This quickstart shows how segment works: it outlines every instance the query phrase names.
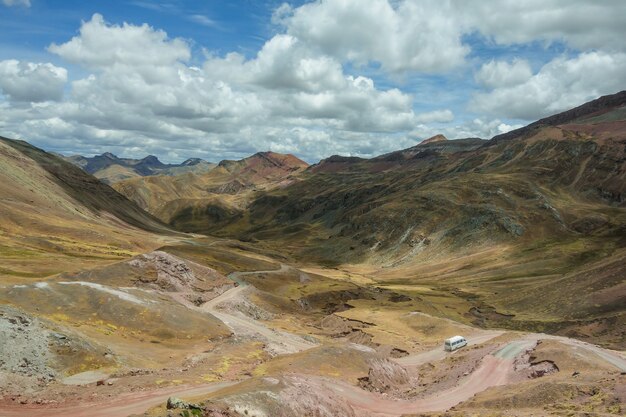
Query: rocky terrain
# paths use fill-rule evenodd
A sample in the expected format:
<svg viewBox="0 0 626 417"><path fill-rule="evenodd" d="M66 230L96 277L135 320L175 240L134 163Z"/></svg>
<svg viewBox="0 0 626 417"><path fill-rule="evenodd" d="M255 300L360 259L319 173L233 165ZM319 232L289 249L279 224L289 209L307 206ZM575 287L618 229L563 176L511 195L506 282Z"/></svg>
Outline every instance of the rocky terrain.
<svg viewBox="0 0 626 417"><path fill-rule="evenodd" d="M239 161L224 161L209 172L143 176L107 185L63 159L19 141L0 139L0 417L261 416L541 416L623 415L626 409L625 256L626 94L619 93L489 141L473 138L450 140L441 135L410 148L368 159L333 156L310 166L292 156L264 152ZM469 345L454 352L443 351L442 342L453 335L464 335Z"/></svg>

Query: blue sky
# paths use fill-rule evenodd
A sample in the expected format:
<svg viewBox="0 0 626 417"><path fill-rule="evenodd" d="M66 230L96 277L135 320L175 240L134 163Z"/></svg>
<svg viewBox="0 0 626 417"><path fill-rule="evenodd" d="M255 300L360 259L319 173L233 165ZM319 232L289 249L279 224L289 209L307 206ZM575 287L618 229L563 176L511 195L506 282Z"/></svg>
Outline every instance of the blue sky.
<svg viewBox="0 0 626 417"><path fill-rule="evenodd" d="M210 160L242 157L261 149L293 153L311 162L333 154L371 156L412 145L439 132L451 138L474 136L488 138L553 113L568 109L600 95L618 92L626 83L623 19L626 15L626 2L530 1L481 2L409 0L238 1L86 1L0 0L0 135L22 138L51 151L91 155L108 151L133 158L152 153L169 162L198 156Z"/></svg>

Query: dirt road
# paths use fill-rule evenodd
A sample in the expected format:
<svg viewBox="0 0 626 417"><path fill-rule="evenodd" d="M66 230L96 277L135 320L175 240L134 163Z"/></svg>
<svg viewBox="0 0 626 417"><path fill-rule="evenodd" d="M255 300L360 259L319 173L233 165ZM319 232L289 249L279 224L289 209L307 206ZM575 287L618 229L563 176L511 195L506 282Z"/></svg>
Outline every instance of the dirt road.
<svg viewBox="0 0 626 417"><path fill-rule="evenodd" d="M264 274L268 274L283 273L289 271L290 267L284 264L281 264L279 269L273 270L246 271L239 271L233 272L227 275L227 278L235 282L241 286L245 286L248 284L240 279L240 278L244 276L251 275Z"/></svg>
<svg viewBox="0 0 626 417"><path fill-rule="evenodd" d="M39 406L35 407L25 405L18 407L0 409L0 417L126 417L132 414L140 414L152 407L165 403L168 397L173 396L193 397L208 394L236 384L236 382L219 382L192 387L188 386L169 387L156 390L146 391L124 394L115 398L103 399L99 402L87 402L78 405L56 408Z"/></svg>
<svg viewBox="0 0 626 417"><path fill-rule="evenodd" d="M250 317L236 312L232 313L218 308L220 304L238 299L244 297L244 293L251 288L246 285L242 284L225 292L219 296L202 305L200 308L216 317L225 324L236 334L245 336L258 337L267 342L271 351L276 354L284 354L293 353L308 349L317 346L316 344L306 340L299 336L282 331L271 329ZM236 272L229 275L230 279L237 280L242 276L263 273L278 273L286 271L289 267L282 264L280 269L271 271Z"/></svg>
<svg viewBox="0 0 626 417"><path fill-rule="evenodd" d="M359 410L381 417L399 416L404 414L446 410L493 386L497 386L506 384L512 371L515 357L527 349L532 348L537 341L523 339L512 342L492 355L487 355L476 370L454 387L437 393L429 397L412 401L403 401L387 399L381 396L343 382L325 380L318 382L339 392L350 404L355 410Z"/></svg>
<svg viewBox="0 0 626 417"><path fill-rule="evenodd" d="M575 339L567 338L567 337L544 334L531 334L530 336L540 339L547 339L556 340L562 343L591 352L613 366L621 372L626 372L626 359L623 352L620 352L602 348L598 346Z"/></svg>
<svg viewBox="0 0 626 417"><path fill-rule="evenodd" d="M443 347L443 344L441 346L429 351L394 359L398 363L406 367L412 367L419 366L426 363L436 361L442 360L451 352L446 352ZM480 344L488 341L503 334L503 331L483 331L475 335L466 337L469 346Z"/></svg>

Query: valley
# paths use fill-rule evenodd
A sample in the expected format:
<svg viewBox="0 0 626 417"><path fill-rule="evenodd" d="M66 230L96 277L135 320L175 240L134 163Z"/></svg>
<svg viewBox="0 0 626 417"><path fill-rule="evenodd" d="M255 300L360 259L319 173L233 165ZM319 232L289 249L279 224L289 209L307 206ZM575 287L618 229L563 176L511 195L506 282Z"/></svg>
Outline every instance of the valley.
<svg viewBox="0 0 626 417"><path fill-rule="evenodd" d="M264 151L238 161L224 161L197 169L163 166L145 176L137 173L145 160L119 159L105 185L77 162L100 167L101 158L72 157L72 162L20 141L0 139L0 416L154 416L285 416L441 416L622 415L626 409L626 112L626 92L619 92L489 140L473 138L448 140L441 134L415 146L369 159L333 156L311 165L293 156ZM444 339L463 334L469 345L453 352L443 351ZM131 175L116 175L123 169L137 171Z"/></svg>

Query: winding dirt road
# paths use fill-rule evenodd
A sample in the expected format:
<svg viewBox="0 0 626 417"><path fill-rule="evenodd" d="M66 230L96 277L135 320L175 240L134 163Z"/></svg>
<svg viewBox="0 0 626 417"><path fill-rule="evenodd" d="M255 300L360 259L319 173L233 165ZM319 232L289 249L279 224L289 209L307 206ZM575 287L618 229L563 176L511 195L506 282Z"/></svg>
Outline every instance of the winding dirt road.
<svg viewBox="0 0 626 417"><path fill-rule="evenodd" d="M427 397L412 401L388 399L378 394L366 391L342 381L318 377L308 377L311 390L317 387L331 389L342 396L355 410L377 417L396 417L404 414L446 410L493 386L505 385L510 382L515 358L521 353L533 347L541 339L554 339L596 355L623 372L626 372L626 360L622 353L608 350L580 341L563 337L540 334L527 334L519 339L509 343L501 349L484 357L475 371L464 378L455 386ZM152 407L162 404L171 396L195 397L205 395L236 384L238 382L222 382L193 386L178 386L125 394L115 398L56 408L27 405L0 409L0 417L125 417L131 414L140 414ZM288 353L309 349L317 345L295 335L271 329L243 314L232 314L219 308L220 304L235 301L245 296L244 292L250 289L244 282L239 281L242 276L263 273L280 273L290 269L285 265L281 265L280 269L269 271L235 272L228 277L240 284L201 306L200 309L213 315L230 327L236 334L253 335L276 345ZM418 366L424 363L442 360L449 354L440 348L395 360L406 367ZM502 331L481 331L474 336L468 337L468 345L484 343L502 334Z"/></svg>
<svg viewBox="0 0 626 417"><path fill-rule="evenodd" d="M275 330L268 327L250 317L243 314L234 314L219 308L219 305L231 301L243 298L245 292L251 288L245 283L238 280L243 276L264 273L268 274L277 273L281 273L290 269L282 263L280 268L276 270L262 271L234 272L228 275L228 278L239 283L240 285L227 291L215 298L202 305L200 309L211 314L216 317L225 324L236 334L246 336L254 336L259 337L270 345L270 349L277 354L285 354L294 353L315 347L317 344L308 341L299 336L282 331Z"/></svg>
<svg viewBox="0 0 626 417"><path fill-rule="evenodd" d="M511 342L494 354L485 356L477 369L453 387L439 392L429 397L412 401L393 400L385 398L380 395L364 390L344 382L333 380L318 379L317 383L329 388L341 394L355 410L360 410L375 416L385 417L400 416L404 414L437 411L444 411L470 398L476 394L494 386L504 385L509 381L509 377L513 371L514 360L516 356L535 345L536 341L524 339Z"/></svg>
<svg viewBox="0 0 626 417"><path fill-rule="evenodd" d="M605 349L595 345L575 339L567 338L567 337L544 334L532 334L532 336L541 339L547 339L556 340L562 343L591 352L606 362L622 372L626 372L626 357L624 357L624 353L608 349Z"/></svg>
<svg viewBox="0 0 626 417"><path fill-rule="evenodd" d="M399 358L393 360L405 367L415 367L430 362L442 360L451 353L444 351L443 345L432 350ZM478 334L466 337L469 346L485 343L490 340L503 334L503 331L483 331Z"/></svg>

